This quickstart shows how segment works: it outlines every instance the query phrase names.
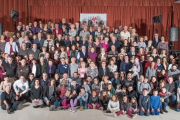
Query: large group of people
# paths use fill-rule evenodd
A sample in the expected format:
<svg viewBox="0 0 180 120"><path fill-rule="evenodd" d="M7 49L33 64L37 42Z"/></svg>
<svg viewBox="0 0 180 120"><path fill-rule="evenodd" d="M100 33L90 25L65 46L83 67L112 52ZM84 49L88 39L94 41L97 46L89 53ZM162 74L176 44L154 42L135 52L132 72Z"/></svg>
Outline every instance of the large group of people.
<svg viewBox="0 0 180 120"><path fill-rule="evenodd" d="M13 35L10 36L8 31L5 31L3 35L0 36L0 93L1 107L3 110L7 110L8 114L13 113L18 107L21 101L26 102L27 101L32 102L33 108L41 108L47 106L50 111L57 110L63 110L70 109L70 112L75 112L78 110L92 109L105 111L107 113L112 113L115 117L126 114L132 118L138 114L142 116L155 115L163 114L168 112L166 108L168 106L176 111L180 111L180 73L178 63L178 58L176 54L169 51L168 43L163 35L159 36L156 32L153 40L149 40L147 36L139 36L135 28L124 26L125 27L114 28L111 32L109 28L103 25L99 26L81 26L78 22L74 24L70 23L68 25L63 17L62 23L47 22L49 23L43 25L42 21L35 21L26 25L19 22L16 30Z"/></svg>

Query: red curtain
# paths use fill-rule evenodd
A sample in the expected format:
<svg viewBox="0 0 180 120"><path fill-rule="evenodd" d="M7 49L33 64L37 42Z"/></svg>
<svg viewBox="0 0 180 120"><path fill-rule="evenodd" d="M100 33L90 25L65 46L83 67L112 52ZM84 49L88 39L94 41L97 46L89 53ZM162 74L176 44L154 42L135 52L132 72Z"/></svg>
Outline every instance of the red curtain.
<svg viewBox="0 0 180 120"><path fill-rule="evenodd" d="M1 0L0 5L0 23L3 23L3 31L7 30L10 31L14 31L14 20L10 17L11 9L14 9L19 12L19 16L20 15L18 19L17 18L17 22L21 21L23 24L27 24L28 20L27 22L28 18L27 20L28 16L27 5L27 3L28 5L27 0Z"/></svg>

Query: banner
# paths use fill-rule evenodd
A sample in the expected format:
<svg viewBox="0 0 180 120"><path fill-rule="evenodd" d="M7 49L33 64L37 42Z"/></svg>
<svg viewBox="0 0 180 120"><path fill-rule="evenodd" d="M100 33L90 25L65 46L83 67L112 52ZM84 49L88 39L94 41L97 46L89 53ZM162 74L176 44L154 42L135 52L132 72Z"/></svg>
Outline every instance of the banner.
<svg viewBox="0 0 180 120"><path fill-rule="evenodd" d="M81 13L80 16L80 21L82 26L86 25L89 26L100 26L105 25L106 27L107 18L107 14L91 14Z"/></svg>

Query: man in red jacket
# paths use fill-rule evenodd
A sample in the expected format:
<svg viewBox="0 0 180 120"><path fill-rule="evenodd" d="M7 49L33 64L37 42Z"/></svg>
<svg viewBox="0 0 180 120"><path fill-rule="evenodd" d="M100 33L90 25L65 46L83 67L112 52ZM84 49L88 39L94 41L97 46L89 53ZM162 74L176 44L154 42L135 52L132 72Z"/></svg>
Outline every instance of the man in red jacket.
<svg viewBox="0 0 180 120"><path fill-rule="evenodd" d="M59 28L59 24L57 22L55 25L55 28L52 33L56 35L54 36L58 37L59 34L63 35L63 32L61 28Z"/></svg>

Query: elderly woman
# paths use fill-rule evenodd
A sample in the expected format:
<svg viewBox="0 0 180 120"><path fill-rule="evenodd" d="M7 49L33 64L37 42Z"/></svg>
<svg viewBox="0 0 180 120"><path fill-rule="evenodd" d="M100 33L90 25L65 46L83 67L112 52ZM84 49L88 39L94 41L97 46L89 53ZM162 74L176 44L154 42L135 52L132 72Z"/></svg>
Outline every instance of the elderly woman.
<svg viewBox="0 0 180 120"><path fill-rule="evenodd" d="M77 30L76 32L75 26L76 25L72 24L70 26L71 29L69 31L69 36L72 36L73 38L74 41L77 34Z"/></svg>
<svg viewBox="0 0 180 120"><path fill-rule="evenodd" d="M165 42L165 37L163 35L161 38L161 42L159 42L157 47L158 51L158 53L161 53L162 50L165 49L168 56L169 54L169 48L167 42Z"/></svg>
<svg viewBox="0 0 180 120"><path fill-rule="evenodd" d="M86 73L88 77L89 75L92 79L98 76L98 71L97 67L96 67L94 62L92 60L90 63L90 67L88 67L87 72L88 73Z"/></svg>
<svg viewBox="0 0 180 120"><path fill-rule="evenodd" d="M47 38L44 42L43 46L47 48L46 50L49 52L52 46L54 46L54 42L51 38L51 35L49 34L47 34Z"/></svg>
<svg viewBox="0 0 180 120"><path fill-rule="evenodd" d="M108 44L109 38L107 36L105 39L105 42L102 43L102 47L105 48L106 54L108 53L109 43Z"/></svg>
<svg viewBox="0 0 180 120"><path fill-rule="evenodd" d="M6 43L5 48L5 53L10 54L12 52L16 52L14 53L18 52L18 47L16 43L16 41L15 43L12 37L11 37L9 41L9 42Z"/></svg>

